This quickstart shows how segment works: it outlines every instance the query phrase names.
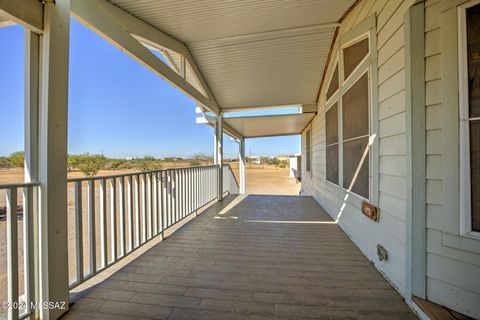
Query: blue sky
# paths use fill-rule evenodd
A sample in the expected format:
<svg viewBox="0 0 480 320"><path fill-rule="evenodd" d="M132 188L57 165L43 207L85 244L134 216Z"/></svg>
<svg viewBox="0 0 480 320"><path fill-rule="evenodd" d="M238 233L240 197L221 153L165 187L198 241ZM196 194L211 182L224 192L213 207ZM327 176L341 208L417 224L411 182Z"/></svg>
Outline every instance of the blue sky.
<svg viewBox="0 0 480 320"><path fill-rule="evenodd" d="M209 154L213 152L213 130L207 126L195 124L195 102L78 22L72 19L70 46L69 114L68 143L69 153L102 153L111 157L118 157L152 155L157 157L170 156L189 156L200 152ZM0 28L0 120L0 155L6 155L12 152L23 149L23 29L18 26ZM270 155L296 153L300 151L300 137L288 137L248 139L246 145L246 151L255 155ZM225 155L231 158L238 153L238 145L225 136ZM285 109L281 113L291 112L293 110ZM250 114L261 114L257 111Z"/></svg>

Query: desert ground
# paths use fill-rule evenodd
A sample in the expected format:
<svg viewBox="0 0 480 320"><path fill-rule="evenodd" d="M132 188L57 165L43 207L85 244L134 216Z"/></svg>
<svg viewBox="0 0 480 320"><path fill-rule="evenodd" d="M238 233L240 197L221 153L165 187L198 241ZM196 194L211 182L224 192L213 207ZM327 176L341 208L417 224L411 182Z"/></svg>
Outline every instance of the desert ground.
<svg viewBox="0 0 480 320"><path fill-rule="evenodd" d="M263 165L247 164L246 169L246 193L252 194L299 195L301 184L294 179L289 177L289 168L278 168L272 165ZM69 259L70 279L72 283L75 279L75 243L73 185L69 183L68 194L68 241ZM6 225L5 216L0 216L0 271L0 302L6 301L7 297L7 289L6 285L7 281L6 240ZM10 169L8 170L0 170L0 184L15 183L20 183L24 181L23 169ZM20 295L23 294L23 222L21 217L19 217L18 224L18 231ZM84 253L88 247L87 231L86 201L87 197L84 187L83 202L83 221ZM102 170L96 175L103 176L132 172L137 171L133 169L125 169L123 170ZM239 182L239 168L238 163L232 162L230 165L236 177ZM5 208L5 191L0 189L0 209ZM189 163L172 163L165 166L169 168L178 167L186 167ZM75 171L68 173L68 178L82 177L83 173ZM99 242L97 239L97 261L100 262L100 253ZM98 216L96 220L97 229L96 238L99 239L99 223ZM99 213L99 200L97 191L96 208L96 212ZM88 260L85 261L85 269L88 273ZM20 190L18 196L20 205L22 200ZM4 314L5 310L0 310L0 314ZM107 224L111 223L108 218ZM107 188L107 199L109 198Z"/></svg>

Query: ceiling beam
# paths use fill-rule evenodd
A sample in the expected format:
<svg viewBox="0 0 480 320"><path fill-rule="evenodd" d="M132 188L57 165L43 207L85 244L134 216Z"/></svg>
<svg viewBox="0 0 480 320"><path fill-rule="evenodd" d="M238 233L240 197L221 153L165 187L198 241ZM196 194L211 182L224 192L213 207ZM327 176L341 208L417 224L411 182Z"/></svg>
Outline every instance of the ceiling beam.
<svg viewBox="0 0 480 320"><path fill-rule="evenodd" d="M303 104L302 107L302 113L316 113L318 111L318 107L317 104Z"/></svg>
<svg viewBox="0 0 480 320"><path fill-rule="evenodd" d="M141 63L153 72L173 85L199 103L203 105L216 115L220 112L217 104L205 96L172 69L164 63L148 49L123 28L114 16L104 4L105 0L73 0L71 4L72 14L80 21L127 54ZM170 41L171 44L175 43Z"/></svg>
<svg viewBox="0 0 480 320"><path fill-rule="evenodd" d="M234 129L224 121L223 122L222 126L224 133L234 138L239 140L243 138L243 136ZM212 127L215 127L216 123L216 121L215 117L210 116L206 115L201 116L203 117L197 117L196 119L196 123L199 124L204 124L208 125Z"/></svg>
<svg viewBox="0 0 480 320"><path fill-rule="evenodd" d="M148 24L116 6L104 0L97 0L98 6L102 8L115 18L122 27L137 38L142 40L141 42L154 47L162 47L166 49L174 51L184 56L190 65L192 69L195 78L205 91L209 100L211 101L211 105L219 106L213 94L192 56L187 46L183 43L160 30Z"/></svg>
<svg viewBox="0 0 480 320"><path fill-rule="evenodd" d="M36 0L0 0L0 16L5 18L5 20L10 20L16 23L20 24L29 29L37 33L43 33L43 18L44 14L42 1Z"/></svg>

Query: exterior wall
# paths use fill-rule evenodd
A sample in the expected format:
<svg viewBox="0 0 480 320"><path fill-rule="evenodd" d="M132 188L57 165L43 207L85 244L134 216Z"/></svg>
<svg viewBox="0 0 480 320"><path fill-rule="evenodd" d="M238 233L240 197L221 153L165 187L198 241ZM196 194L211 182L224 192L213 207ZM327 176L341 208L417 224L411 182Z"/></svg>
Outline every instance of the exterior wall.
<svg viewBox="0 0 480 320"><path fill-rule="evenodd" d="M451 31L456 32L456 22L448 23L449 18L457 15L456 6L467 1L449 1L431 0L425 2L425 52L426 72L425 76L426 84L426 145L427 153L426 158L427 228L427 296L429 300L444 305L475 318L480 318L480 240L470 239L458 236L458 202L450 199L448 195L458 193L450 182L449 174L453 173L458 176L458 169L448 167L453 162L449 154L454 153L458 155L458 138L453 138L457 142L452 144L446 138L451 135L446 131L458 122L458 103L447 103L448 95L458 95L454 92L450 93L448 89L458 87L456 80L452 81L448 78L448 73L455 73L454 79L459 71L446 69L458 65L456 57L446 58L447 46L456 51L455 39L449 41L447 33ZM457 228L447 219L453 214L457 222ZM457 115L452 118L449 114Z"/></svg>
<svg viewBox="0 0 480 320"><path fill-rule="evenodd" d="M371 83L378 88L378 140L379 168L370 168L378 172L378 184L372 187L377 199L376 205L380 208L380 219L378 223L371 221L361 213L361 199L354 195L350 195L345 202L346 191L326 181L325 142L325 119L324 114L326 89L329 84L326 80L320 92L318 107L318 114L311 123L312 133L312 173L303 171L302 184L304 193L314 196L333 218L338 220L339 225L351 238L362 251L391 282L403 296L405 292L406 202L406 149L405 86L404 13L415 2L411 0L401 1L363 0L355 6L342 22L337 39L373 14L377 16L376 23L378 63L377 83ZM377 258L376 249L378 243L388 249L389 257L387 261L382 262ZM326 79L329 79L334 67L332 61L327 68ZM302 150L304 150L304 139L302 139ZM338 49L338 42L333 46Z"/></svg>
<svg viewBox="0 0 480 320"><path fill-rule="evenodd" d="M371 166L371 175L378 174L378 184L373 186L373 192L378 197L372 202L380 208L380 218L378 223L371 221L361 213L361 199L354 195L347 196L346 191L326 181L325 128L325 96L329 81L325 81L320 91L317 115L302 134L302 192L314 197L365 254L403 296L408 295L407 262L407 234L408 182L412 174L407 171L409 162L406 108L405 31L404 21L405 13L416 0L361 0L342 21L330 63L327 67L326 80L333 72L335 54L338 50L338 39L372 14L376 14L377 50L378 57L377 74L377 83L371 83L378 88L378 105L378 166ZM427 249L426 256L426 294L428 299L475 318L480 318L480 240L466 238L458 235L458 136L452 123L458 122L458 105L451 105L448 99L459 98L455 90L449 94L450 88L456 86L457 69L447 71L445 66L456 68L456 45L445 35L456 31L455 24L447 24L448 19L453 19L455 15L443 16L448 11L466 0L426 0L425 5L425 90L426 186ZM312 129L312 172L305 172L305 133L307 129ZM389 257L386 262L379 262L376 252L377 243L388 249Z"/></svg>

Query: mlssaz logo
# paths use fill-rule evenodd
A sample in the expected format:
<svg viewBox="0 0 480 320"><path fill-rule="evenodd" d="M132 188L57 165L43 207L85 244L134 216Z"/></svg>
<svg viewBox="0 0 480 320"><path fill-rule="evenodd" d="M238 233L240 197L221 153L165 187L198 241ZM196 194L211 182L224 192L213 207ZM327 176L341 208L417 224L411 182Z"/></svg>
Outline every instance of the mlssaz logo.
<svg viewBox="0 0 480 320"><path fill-rule="evenodd" d="M67 306L66 302L54 302L44 301L42 302L31 302L31 309L44 309L42 310L49 309L65 309L68 307Z"/></svg>

